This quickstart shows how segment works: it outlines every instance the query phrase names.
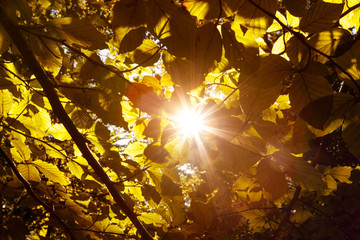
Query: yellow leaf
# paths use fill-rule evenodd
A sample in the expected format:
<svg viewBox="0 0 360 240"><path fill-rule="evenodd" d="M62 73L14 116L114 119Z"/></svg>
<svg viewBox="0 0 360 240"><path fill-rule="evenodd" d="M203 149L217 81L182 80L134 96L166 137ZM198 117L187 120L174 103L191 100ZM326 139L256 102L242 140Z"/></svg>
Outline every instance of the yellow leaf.
<svg viewBox="0 0 360 240"><path fill-rule="evenodd" d="M146 149L147 144L139 142L135 142L128 145L124 152L125 153L133 157L135 157L143 154L145 147Z"/></svg>
<svg viewBox="0 0 360 240"><path fill-rule="evenodd" d="M72 174L73 174L79 179L81 179L81 177L84 172L81 166L75 161L71 161L67 163L67 165Z"/></svg>
<svg viewBox="0 0 360 240"><path fill-rule="evenodd" d="M238 10L235 18L235 22L239 23L248 28L252 31L256 38L261 37L272 23L273 19L267 15L262 11L248 1L242 1L243 3ZM277 8L277 0L254 0L255 3L264 9L271 13L275 15Z"/></svg>
<svg viewBox="0 0 360 240"><path fill-rule="evenodd" d="M153 224L155 226L160 227L165 225L168 223L162 217L162 216L154 212L142 212L140 216L138 218L146 224Z"/></svg>
<svg viewBox="0 0 360 240"><path fill-rule="evenodd" d="M34 165L30 164L20 164L17 166L18 170L23 177L27 180L38 182L40 181L40 175L38 170Z"/></svg>
<svg viewBox="0 0 360 240"><path fill-rule="evenodd" d="M71 140L72 138L67 131L63 125L57 123L52 125L46 133L52 136L56 139L61 140L59 141Z"/></svg>
<svg viewBox="0 0 360 240"><path fill-rule="evenodd" d="M351 177L351 173L353 169L350 167L335 167L331 169L330 169L329 173L332 177L340 182L350 184L353 182L348 179Z"/></svg>
<svg viewBox="0 0 360 240"><path fill-rule="evenodd" d="M36 160L31 163L37 167L45 176L47 178L55 183L58 183L62 185L67 185L68 183L68 181L63 172L62 172L54 165L50 163L45 162L40 160Z"/></svg>

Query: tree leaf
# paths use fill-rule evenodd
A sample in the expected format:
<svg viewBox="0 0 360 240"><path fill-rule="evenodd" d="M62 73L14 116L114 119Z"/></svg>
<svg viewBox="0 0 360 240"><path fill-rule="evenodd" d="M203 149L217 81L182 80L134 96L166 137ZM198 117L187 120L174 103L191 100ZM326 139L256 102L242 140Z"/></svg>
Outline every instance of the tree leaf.
<svg viewBox="0 0 360 240"><path fill-rule="evenodd" d="M319 129L324 130L324 126L328 119L329 119L332 109L334 98L333 94L328 96L322 97L312 102L301 110L300 115L301 119L302 118L312 126Z"/></svg>
<svg viewBox="0 0 360 240"><path fill-rule="evenodd" d="M299 69L303 69L310 60L310 57L309 52L310 54L309 48L305 45L295 36L293 36L287 41L286 52L287 55L292 63Z"/></svg>
<svg viewBox="0 0 360 240"><path fill-rule="evenodd" d="M278 152L273 155L279 165L283 167L285 171L291 178L295 183L309 190L314 191L321 191L327 186L322 179L321 174L304 159L293 156L290 154L282 152Z"/></svg>
<svg viewBox="0 0 360 240"><path fill-rule="evenodd" d="M146 17L145 13L144 0L124 0L122 1L117 1L114 6L112 10L112 17L111 22L115 29L116 41L121 45L124 38L131 30L135 29L139 29L146 25L145 18Z"/></svg>
<svg viewBox="0 0 360 240"><path fill-rule="evenodd" d="M289 0L283 0L283 4L285 5L287 10L293 15L299 17L301 17L305 15L306 13L307 0L295 0L297 1Z"/></svg>
<svg viewBox="0 0 360 240"><path fill-rule="evenodd" d="M247 85L249 84L242 84L240 90L240 102L242 109L246 115L248 119L252 119L257 116L264 110L272 105L277 99L281 92L281 86L279 85L265 89L260 88Z"/></svg>
<svg viewBox="0 0 360 240"><path fill-rule="evenodd" d="M225 57L229 60L229 64L233 67L241 71L241 73L250 74L254 72L258 69L260 60L258 56L259 53L258 46L251 32L247 31L246 33L241 29L239 24L231 23L226 23L222 25L221 30L223 38L223 42L225 50Z"/></svg>
<svg viewBox="0 0 360 240"><path fill-rule="evenodd" d="M222 46L221 37L219 32L215 24L211 23L207 23L199 28L198 29L196 45L195 65L197 70L204 74L208 72L211 68L215 66L215 64L221 60L222 50Z"/></svg>
<svg viewBox="0 0 360 240"><path fill-rule="evenodd" d="M235 17L235 22L239 23L244 26L251 30L256 38L261 37L272 23L273 19L266 14L261 10L249 2L244 0L239 8ZM275 15L277 8L277 0L254 0L252 1L270 13Z"/></svg>
<svg viewBox="0 0 360 240"><path fill-rule="evenodd" d="M344 29L339 29L335 28L328 31L321 32L317 34L310 38L309 43L312 46L323 53L329 56L335 56L340 53L341 53L344 48L349 45L353 43L353 38L351 34L348 30ZM329 60L327 58L317 53L313 53L315 56L317 61L324 63Z"/></svg>
<svg viewBox="0 0 360 240"><path fill-rule="evenodd" d="M160 57L159 48L155 42L151 40L145 39L141 45L128 55L130 60L135 63L137 63L144 67L153 65L154 63L158 61Z"/></svg>
<svg viewBox="0 0 360 240"><path fill-rule="evenodd" d="M128 52L132 51L141 45L146 35L146 29L145 27L141 27L139 28L133 29L131 30L125 35L120 44L119 51L122 52Z"/></svg>
<svg viewBox="0 0 360 240"><path fill-rule="evenodd" d="M283 173L280 168L276 163L271 160L267 159L262 159L259 163L256 168L256 180L266 191L270 193L273 199L274 200L275 200L281 197L286 193L288 192L289 188L288 184Z"/></svg>
<svg viewBox="0 0 360 240"><path fill-rule="evenodd" d="M292 108L294 109L295 113L299 115L302 109L313 101L322 97L324 97L332 94L332 90L329 83L324 77L320 75L322 70L320 65L311 64L311 66L306 70L302 72L296 74L290 90L289 96Z"/></svg>
<svg viewBox="0 0 360 240"><path fill-rule="evenodd" d="M360 120L354 120L356 121L352 121L348 126L344 127L343 126L342 136L344 141L345 141L350 152L352 154L358 159L360 159L360 139L358 134L360 134Z"/></svg>
<svg viewBox="0 0 360 240"><path fill-rule="evenodd" d="M53 26L59 35L60 38L65 40L67 44L78 46L89 49L89 50L102 49L106 48L107 46L105 42L106 40L105 36L96 30L89 19L81 19L70 17L55 19L50 22L50 26Z"/></svg>
<svg viewBox="0 0 360 240"><path fill-rule="evenodd" d="M138 218L146 224L153 224L155 226L160 227L165 225L168 223L162 217L162 216L154 212L142 212L140 216Z"/></svg>
<svg viewBox="0 0 360 240"><path fill-rule="evenodd" d="M134 106L138 108L142 111L152 114L161 114L162 109L163 111L163 106L164 100L154 93L153 89L143 84L137 83L132 83L125 94L133 104Z"/></svg>
<svg viewBox="0 0 360 240"><path fill-rule="evenodd" d="M355 41L355 42L349 50L345 52L342 56L335 58L335 62L341 66L348 73L352 76L355 80L360 79L360 41ZM355 87L353 83L352 82L348 80L348 78L343 72L338 70L338 73L341 78L345 80L348 85L351 86Z"/></svg>
<svg viewBox="0 0 360 240"><path fill-rule="evenodd" d="M219 17L220 11L220 5L218 1L216 0L204 0L200 1L196 0L186 0L182 2L182 6L186 8L186 10L188 10L191 15L195 16L199 19L213 19ZM221 17L224 17L224 13L223 11Z"/></svg>
<svg viewBox="0 0 360 240"><path fill-rule="evenodd" d="M194 19L190 15L184 14L184 10L171 3L170 1L154 0L152 1L146 1L145 6L147 15L148 30L158 38L163 44L167 46L167 50L172 54L179 57L191 57L195 49L196 29L196 24Z"/></svg>
<svg viewBox="0 0 360 240"><path fill-rule="evenodd" d="M47 178L55 183L58 183L62 185L67 185L68 183L68 181L65 176L63 172L62 172L54 165L50 163L45 162L40 160L36 160L31 163L37 167L45 176Z"/></svg>
<svg viewBox="0 0 360 240"><path fill-rule="evenodd" d="M310 8L304 16L300 21L300 26L299 26L302 31L315 33L329 29L341 15L343 8L344 4L339 4L329 3L321 1L316 1L318 2L313 2Z"/></svg>
<svg viewBox="0 0 360 240"><path fill-rule="evenodd" d="M31 34L28 41L32 49L38 60L46 70L52 72L55 77L59 71L62 65L62 55L58 46L56 42L52 40L51 40Z"/></svg>
<svg viewBox="0 0 360 240"><path fill-rule="evenodd" d="M330 169L329 174L330 175L334 178L340 182L350 184L353 182L348 179L351 177L351 173L353 169L354 168L348 167L335 167Z"/></svg>
<svg viewBox="0 0 360 240"><path fill-rule="evenodd" d="M40 175L38 170L34 165L30 164L19 164L17 167L17 168L20 173L26 180L31 181L40 182Z"/></svg>
<svg viewBox="0 0 360 240"><path fill-rule="evenodd" d="M273 54L260 58L260 65L256 72L250 75L240 74L239 79L239 83L245 83L258 88L265 89L272 87L278 86L282 85L283 82L287 80L291 72L291 65L288 61L281 57ZM241 92L241 87L240 90Z"/></svg>

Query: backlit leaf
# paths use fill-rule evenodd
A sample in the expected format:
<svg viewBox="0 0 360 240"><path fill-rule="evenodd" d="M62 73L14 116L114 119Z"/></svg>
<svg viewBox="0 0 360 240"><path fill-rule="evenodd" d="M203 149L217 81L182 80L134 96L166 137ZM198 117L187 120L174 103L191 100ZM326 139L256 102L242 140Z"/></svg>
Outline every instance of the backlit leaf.
<svg viewBox="0 0 360 240"><path fill-rule="evenodd" d="M360 159L360 138L358 137L360 133L360 122L359 120L355 120L357 121L354 121L349 125L347 127L343 129L342 136L347 145L350 152L352 154L357 158Z"/></svg>
<svg viewBox="0 0 360 240"><path fill-rule="evenodd" d="M38 170L34 165L30 164L19 164L17 167L17 168L20 173L26 180L31 181L39 182L40 180L40 175Z"/></svg>
<svg viewBox="0 0 360 240"><path fill-rule="evenodd" d="M338 19L342 12L344 4L339 4L329 3L321 1L316 1L318 2L313 2L310 8L305 15L301 18L300 22L300 26L299 26L302 31L311 32L315 33L329 29L334 22Z"/></svg>
<svg viewBox="0 0 360 240"><path fill-rule="evenodd" d="M289 189L288 184L283 173L280 168L276 163L271 160L266 159L262 159L256 168L257 174L256 173L257 181L266 191L270 193L273 199L275 200L281 197L286 193L287 193Z"/></svg>
<svg viewBox="0 0 360 240"><path fill-rule="evenodd" d="M53 26L59 35L60 39L65 39L66 43L71 45L75 45L92 50L106 48L107 46L105 43L106 38L94 27L89 19L81 19L69 17L63 18L55 19L51 21L50 25Z"/></svg>
<svg viewBox="0 0 360 240"><path fill-rule="evenodd" d="M266 14L248 1L242 1L242 4L238 10L235 17L235 21L246 27L253 32L256 38L261 37L272 23L273 19ZM275 15L277 8L277 0L254 0L252 1L270 13Z"/></svg>
<svg viewBox="0 0 360 240"><path fill-rule="evenodd" d="M300 17L304 16L306 14L306 10L307 0L295 0L297 1L289 0L283 0L283 2L287 9L292 15Z"/></svg>
<svg viewBox="0 0 360 240"><path fill-rule="evenodd" d="M58 183L62 185L67 185L68 183L68 181L65 176L63 172L62 172L54 165L50 163L44 161L38 160L36 160L31 163L36 166L37 169L44 174L46 178L47 178L55 183Z"/></svg>
<svg viewBox="0 0 360 240"><path fill-rule="evenodd" d="M140 28L130 30L124 37L121 42L119 49L120 52L128 52L133 50L140 46L145 38L146 30L144 27L140 27Z"/></svg>
<svg viewBox="0 0 360 240"><path fill-rule="evenodd" d="M291 155L287 153L283 153L277 152L274 156L279 165L283 167L285 171L295 183L309 190L316 191L322 191L326 186L324 182L320 173L305 160Z"/></svg>
<svg viewBox="0 0 360 240"><path fill-rule="evenodd" d="M342 29L331 29L331 30L318 33L309 40L310 45L311 45L318 50L319 50L323 53L329 56L336 56L336 55L341 53L344 48L348 45L352 43L353 39L351 34L348 30ZM323 63L327 61L328 59L321 55L317 53L313 53L316 55L316 60Z"/></svg>
<svg viewBox="0 0 360 240"><path fill-rule="evenodd" d="M239 24L234 24L226 23L222 25L221 30L223 38L223 42L225 50L225 57L229 60L229 64L236 69L240 70L241 73L250 74L257 70L260 60L258 56L259 52L258 50L258 46L251 32L247 31L246 33L241 29Z"/></svg>
<svg viewBox="0 0 360 240"><path fill-rule="evenodd" d="M312 102L322 97L327 96L332 94L332 90L328 81L321 75L321 66L313 64L308 69L300 73L296 74L292 85L290 91L289 96L291 103L292 108L294 109L295 113L299 114L303 108Z"/></svg>
<svg viewBox="0 0 360 240"><path fill-rule="evenodd" d="M350 167L335 167L330 169L329 174L334 178L340 182L349 184L353 182L349 180L351 173L353 169Z"/></svg>
<svg viewBox="0 0 360 240"><path fill-rule="evenodd" d="M162 216L154 212L142 212L140 216L138 218L146 224L153 224L155 226L162 226L167 224L167 223L162 217Z"/></svg>
<svg viewBox="0 0 360 240"><path fill-rule="evenodd" d="M157 62L160 57L159 48L155 42L151 40L145 39L141 45L133 51L134 52L129 53L129 57L132 62L137 63L144 67L153 65L156 61Z"/></svg>

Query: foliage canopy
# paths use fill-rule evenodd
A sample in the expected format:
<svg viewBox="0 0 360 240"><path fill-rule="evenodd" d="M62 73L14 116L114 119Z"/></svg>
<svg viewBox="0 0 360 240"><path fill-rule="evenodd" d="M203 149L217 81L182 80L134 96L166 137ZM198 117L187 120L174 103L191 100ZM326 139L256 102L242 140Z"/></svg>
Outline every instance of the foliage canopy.
<svg viewBox="0 0 360 240"><path fill-rule="evenodd" d="M359 234L359 181L358 160L360 156L360 80L360 3L355 0L126 0L3 0L0 7L0 203L0 239L307 239L352 239ZM201 117L205 125L198 133L179 134L177 114L184 108Z"/></svg>

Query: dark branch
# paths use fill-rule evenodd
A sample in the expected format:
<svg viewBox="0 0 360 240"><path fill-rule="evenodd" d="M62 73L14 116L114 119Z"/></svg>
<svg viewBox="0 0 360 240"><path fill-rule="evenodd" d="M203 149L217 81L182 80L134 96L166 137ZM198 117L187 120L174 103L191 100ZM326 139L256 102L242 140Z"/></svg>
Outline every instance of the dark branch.
<svg viewBox="0 0 360 240"><path fill-rule="evenodd" d="M4 150L0 147L0 156L5 160L12 170L16 176L21 182L24 186L28 194L41 205L43 206L45 210L49 212L59 223L64 229L66 233L70 238L71 239L75 239L67 226L63 221L52 208L41 199L33 190L31 185L21 174L16 167L15 163L9 158Z"/></svg>
<svg viewBox="0 0 360 240"><path fill-rule="evenodd" d="M315 48L309 44L304 36L300 33L295 31L280 21L276 16L260 6L253 1L251 0L246 0L250 3L263 12L270 17L276 21L285 29L291 33L297 38L306 46L315 52L325 57L350 79L356 87L359 93L360 91L360 86L355 80L352 76L336 63L333 61L332 56L330 56L326 54ZM353 40L356 41L356 40L357 39Z"/></svg>
<svg viewBox="0 0 360 240"><path fill-rule="evenodd" d="M66 112L61 103L55 90L53 85L42 68L28 44L20 32L18 28L7 15L6 11L0 6L0 21L12 40L15 46L17 47L25 62L36 77L43 89L52 107L54 113L67 130L68 132L88 163L93 169L100 179L107 187L114 200L124 213L124 214L128 216L139 232L144 239L152 239L151 235L150 235L140 221L137 218L137 216L131 208L126 203L123 197L121 196L113 182L105 172L100 164L93 155L86 143L86 139L84 137L78 130Z"/></svg>

